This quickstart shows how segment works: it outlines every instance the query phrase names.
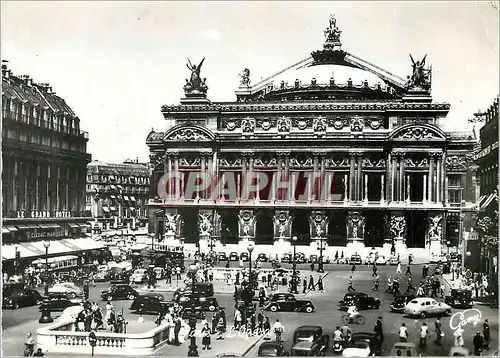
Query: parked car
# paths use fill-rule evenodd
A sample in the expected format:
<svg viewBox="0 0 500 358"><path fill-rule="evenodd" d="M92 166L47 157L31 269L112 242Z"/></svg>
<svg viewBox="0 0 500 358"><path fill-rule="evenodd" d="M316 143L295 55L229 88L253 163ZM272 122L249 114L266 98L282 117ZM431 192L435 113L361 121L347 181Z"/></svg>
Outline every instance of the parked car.
<svg viewBox="0 0 500 358"><path fill-rule="evenodd" d="M147 270L145 269L136 269L133 273L131 277L131 281L134 283L141 283L145 282Z"/></svg>
<svg viewBox="0 0 500 358"><path fill-rule="evenodd" d="M450 255L450 260L448 261L455 262L461 262L462 260L462 255L457 252L451 252Z"/></svg>
<svg viewBox="0 0 500 358"><path fill-rule="evenodd" d="M292 255L289 253L285 253L282 255L281 262L284 263L291 263L292 261Z"/></svg>
<svg viewBox="0 0 500 358"><path fill-rule="evenodd" d="M49 294L51 293L55 294L56 293L61 293L71 298L75 298L81 296L83 296L83 291L78 286L71 282L65 282L61 283L58 283L54 285L48 289Z"/></svg>
<svg viewBox="0 0 500 358"><path fill-rule="evenodd" d="M343 350L342 356L347 357L367 357L373 355L380 355L380 348L381 344L374 333L363 332L360 332L352 334L350 343L348 347Z"/></svg>
<svg viewBox="0 0 500 358"><path fill-rule="evenodd" d="M229 261L239 261L239 257L238 253L234 252L231 252L229 256Z"/></svg>
<svg viewBox="0 0 500 358"><path fill-rule="evenodd" d="M318 255L313 254L309 256L309 263L317 263L318 261Z"/></svg>
<svg viewBox="0 0 500 358"><path fill-rule="evenodd" d="M296 263L299 264L306 263L307 261L306 257L304 253L297 253L295 259Z"/></svg>
<svg viewBox="0 0 500 358"><path fill-rule="evenodd" d="M191 308L193 305L200 308L202 309L200 310L214 312L219 306L217 299L214 297L202 297L196 296L194 297L190 294L182 294L178 295L175 301L184 308Z"/></svg>
<svg viewBox="0 0 500 358"><path fill-rule="evenodd" d="M247 252L242 252L240 255L240 259L245 262L249 261L249 253Z"/></svg>
<svg viewBox="0 0 500 358"><path fill-rule="evenodd" d="M264 262L268 262L268 258L266 254L264 253L259 253L257 257L257 261Z"/></svg>
<svg viewBox="0 0 500 358"><path fill-rule="evenodd" d="M22 289L24 290L13 291L10 295L3 298L3 302L2 307L5 308L10 308L17 309L21 307L34 306L40 304L42 300L42 297L38 291L30 289Z"/></svg>
<svg viewBox="0 0 500 358"><path fill-rule="evenodd" d="M282 311L283 312L305 312L310 313L314 312L315 308L314 304L309 300L297 300L293 294L285 293L274 293L270 298L268 303L264 306L264 310L274 312Z"/></svg>
<svg viewBox="0 0 500 358"><path fill-rule="evenodd" d="M390 306L391 313L392 312L403 313L406 306L409 302L416 298L416 296L412 294L403 294L395 297L393 301Z"/></svg>
<svg viewBox="0 0 500 358"><path fill-rule="evenodd" d="M460 289L452 289L449 296L445 296L445 303L449 305L454 308L470 308L473 306L472 293L470 290Z"/></svg>
<svg viewBox="0 0 500 358"><path fill-rule="evenodd" d="M380 255L375 261L376 264L379 265L385 265L387 264L387 260L386 260L384 255Z"/></svg>
<svg viewBox="0 0 500 358"><path fill-rule="evenodd" d="M81 305L82 301L80 298L68 298L67 294L61 293L49 293L49 296L47 297L48 305L50 311L62 311L69 307ZM44 301L40 306L41 311L45 303Z"/></svg>
<svg viewBox="0 0 500 358"><path fill-rule="evenodd" d="M219 252L217 255L219 261L228 261L228 257L225 252Z"/></svg>
<svg viewBox="0 0 500 358"><path fill-rule="evenodd" d="M353 292L345 294L343 299L338 303L339 309L343 311L347 311L352 305L356 305L358 310L379 309L381 305L381 301L377 298L371 297L365 293L357 292Z"/></svg>
<svg viewBox="0 0 500 358"><path fill-rule="evenodd" d="M258 349L258 357L270 357L289 356L289 354L285 349L283 343L279 342L273 342L267 341L269 342L265 342L261 343Z"/></svg>
<svg viewBox="0 0 500 358"><path fill-rule="evenodd" d="M128 283L130 279L131 273L131 271L125 268L119 267L112 267L110 270L110 282L111 284L118 283Z"/></svg>
<svg viewBox="0 0 500 358"><path fill-rule="evenodd" d="M361 265L362 263L362 259L360 255L358 254L352 254L348 262L349 264L353 264L352 263Z"/></svg>
<svg viewBox="0 0 500 358"><path fill-rule="evenodd" d="M321 326L311 325L305 325L297 328L294 332L292 341L291 354L293 356L317 356L324 355L329 343L329 337L327 334L323 334L323 329Z"/></svg>
<svg viewBox="0 0 500 358"><path fill-rule="evenodd" d="M437 254L433 253L431 254L430 263L444 263L448 261L448 260L445 254Z"/></svg>
<svg viewBox="0 0 500 358"><path fill-rule="evenodd" d="M128 285L124 284L115 285L111 286L109 290L101 291L101 297L104 301L119 300L126 300L124 299L132 300L138 297L139 293L134 289Z"/></svg>
<svg viewBox="0 0 500 358"><path fill-rule="evenodd" d="M388 261L389 265L393 266L397 266L399 262L399 261L396 256L391 256Z"/></svg>
<svg viewBox="0 0 500 358"><path fill-rule="evenodd" d="M408 303L404 309L404 313L409 316L418 316L422 318L432 315L447 315L451 314L451 308L448 304L444 303L438 302L432 298L420 297L421 298L416 298Z"/></svg>

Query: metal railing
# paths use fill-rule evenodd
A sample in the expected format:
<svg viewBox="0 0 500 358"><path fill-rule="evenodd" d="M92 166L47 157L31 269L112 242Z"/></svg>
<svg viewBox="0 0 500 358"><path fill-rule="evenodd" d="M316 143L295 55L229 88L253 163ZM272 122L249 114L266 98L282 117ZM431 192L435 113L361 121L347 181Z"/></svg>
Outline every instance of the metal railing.
<svg viewBox="0 0 500 358"><path fill-rule="evenodd" d="M48 121L24 114L17 113L12 111L8 111L4 117L6 119L22 123L29 125L33 125L42 128L64 133L72 135L81 136L88 139L88 132L79 130L80 129L74 127L60 124L56 120L52 121Z"/></svg>

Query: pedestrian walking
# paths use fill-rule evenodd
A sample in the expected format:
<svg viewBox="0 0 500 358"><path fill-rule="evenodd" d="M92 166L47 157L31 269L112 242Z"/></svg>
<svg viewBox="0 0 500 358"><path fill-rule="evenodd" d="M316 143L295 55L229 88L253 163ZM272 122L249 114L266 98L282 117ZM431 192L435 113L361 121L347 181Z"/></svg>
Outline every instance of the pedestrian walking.
<svg viewBox="0 0 500 358"><path fill-rule="evenodd" d="M181 271L182 271L180 267L178 265L176 268L176 280L180 280L181 278Z"/></svg>
<svg viewBox="0 0 500 358"><path fill-rule="evenodd" d="M486 318L483 324L483 331L484 341L484 345L486 349L489 349L490 340L491 340L490 330L488 320Z"/></svg>
<svg viewBox="0 0 500 358"><path fill-rule="evenodd" d="M284 332L284 328L282 324L280 323L279 319L276 319L276 321L273 327L273 330L275 334L276 339L276 342L281 342L282 333Z"/></svg>
<svg viewBox="0 0 500 358"><path fill-rule="evenodd" d="M355 263L352 263L351 269L351 273L354 273L356 271L356 267Z"/></svg>
<svg viewBox="0 0 500 358"><path fill-rule="evenodd" d="M265 302L266 295L265 292L264 287L261 287L259 291L259 306L262 307L264 306Z"/></svg>
<svg viewBox="0 0 500 358"><path fill-rule="evenodd" d="M314 266L315 268L314 262L311 262L310 268L312 272L313 270L314 272Z"/></svg>
<svg viewBox="0 0 500 358"><path fill-rule="evenodd" d="M182 326L181 319L177 314L174 319L174 345L180 345L179 336L180 331Z"/></svg>
<svg viewBox="0 0 500 358"><path fill-rule="evenodd" d="M379 316L376 323L374 330L378 338L379 343L382 344L384 340L383 328L382 321L382 316Z"/></svg>
<svg viewBox="0 0 500 358"><path fill-rule="evenodd" d="M216 327L218 335L217 340L223 340L224 338L225 329L225 325L223 317L219 316Z"/></svg>
<svg viewBox="0 0 500 358"><path fill-rule="evenodd" d="M396 273L399 274L403 273L402 272L401 266L401 262L398 262Z"/></svg>
<svg viewBox="0 0 500 358"><path fill-rule="evenodd" d="M353 280L351 275L348 281L348 292L355 292L355 290L353 286Z"/></svg>
<svg viewBox="0 0 500 358"><path fill-rule="evenodd" d="M407 342L408 338L408 331L406 327L404 322L403 322L400 327L398 333L399 338L400 342Z"/></svg>
<svg viewBox="0 0 500 358"><path fill-rule="evenodd" d="M442 339L444 335L444 334L442 330L442 324L439 317L436 320L435 324L436 342L435 340L436 345L441 346L442 344Z"/></svg>
<svg viewBox="0 0 500 358"><path fill-rule="evenodd" d="M411 254L410 253L408 259L408 263L410 266L413 262L413 255Z"/></svg>
<svg viewBox="0 0 500 358"><path fill-rule="evenodd" d="M411 275L411 266L409 263L406 268L405 276L406 275Z"/></svg>
<svg viewBox="0 0 500 358"><path fill-rule="evenodd" d="M406 291L407 293L411 291L415 290L413 285L412 282L412 278L413 277L409 276L407 282L407 289Z"/></svg>
<svg viewBox="0 0 500 358"><path fill-rule="evenodd" d="M234 326L235 330L237 330L241 327L242 317L241 311L236 307L235 306L234 319Z"/></svg>
<svg viewBox="0 0 500 358"><path fill-rule="evenodd" d="M393 282L392 288L392 292L394 296L396 296L400 294L400 286L399 279L397 278L395 278Z"/></svg>
<svg viewBox="0 0 500 358"><path fill-rule="evenodd" d="M318 291L321 293L325 292L322 290L324 290L323 283L321 275L318 279L318 284L317 282L318 287Z"/></svg>
<svg viewBox="0 0 500 358"><path fill-rule="evenodd" d="M372 289L374 291L378 291L379 289L379 275L377 274L374 280L374 285Z"/></svg>
<svg viewBox="0 0 500 358"><path fill-rule="evenodd" d="M305 277L304 276L303 283L303 294L305 294L307 289L307 281Z"/></svg>
<svg viewBox="0 0 500 358"><path fill-rule="evenodd" d="M426 322L424 322L421 327L420 330L420 348L423 350L425 350L427 340L428 332L428 327Z"/></svg>
<svg viewBox="0 0 500 358"><path fill-rule="evenodd" d="M455 331L454 334L454 345L457 347L463 347L464 343L463 336L464 331L461 326L460 323L458 327Z"/></svg>
<svg viewBox="0 0 500 358"><path fill-rule="evenodd" d="M32 333L28 333L27 338L25 342L25 345L24 356L30 356L32 355L34 351L35 341L33 337Z"/></svg>
<svg viewBox="0 0 500 358"><path fill-rule="evenodd" d="M393 281L392 276L389 276L387 279L387 290L384 292L388 293L391 293L393 288Z"/></svg>
<svg viewBox="0 0 500 358"><path fill-rule="evenodd" d="M88 281L85 281L84 286L83 284L84 297L87 301L89 298L89 285Z"/></svg>
<svg viewBox="0 0 500 358"><path fill-rule="evenodd" d="M372 277L376 277L377 275L378 268L375 262L374 263L374 264L372 268Z"/></svg>
<svg viewBox="0 0 500 358"><path fill-rule="evenodd" d="M429 268L429 265L427 264L425 264L422 269L422 276L423 278L427 277Z"/></svg>
<svg viewBox="0 0 500 358"><path fill-rule="evenodd" d="M211 346L211 330L209 326L208 322L205 322L204 326L203 326L201 331L202 337L202 342L203 350L209 350L211 349L210 344Z"/></svg>
<svg viewBox="0 0 500 358"><path fill-rule="evenodd" d="M334 259L337 264L338 264L339 254L338 249L335 254L335 255Z"/></svg>
<svg viewBox="0 0 500 358"><path fill-rule="evenodd" d="M484 340L479 331L477 331L476 334L473 339L474 353L475 356L479 356L481 355L484 344Z"/></svg>
<svg viewBox="0 0 500 358"><path fill-rule="evenodd" d="M310 275L309 281L308 290L313 291L315 291L314 279L312 275Z"/></svg>

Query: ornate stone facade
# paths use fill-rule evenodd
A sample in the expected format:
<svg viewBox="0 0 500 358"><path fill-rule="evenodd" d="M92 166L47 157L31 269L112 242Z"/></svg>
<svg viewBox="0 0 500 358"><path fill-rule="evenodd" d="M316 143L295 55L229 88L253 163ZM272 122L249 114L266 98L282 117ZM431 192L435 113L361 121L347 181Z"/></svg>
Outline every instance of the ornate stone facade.
<svg viewBox="0 0 500 358"><path fill-rule="evenodd" d="M256 218L253 210L241 210L239 213L239 237L245 239L249 240L253 240L255 236L255 230Z"/></svg>
<svg viewBox="0 0 500 358"><path fill-rule="evenodd" d="M319 239L322 238L326 238L328 233L328 217L324 211L317 210L311 212L309 219L310 222L311 238Z"/></svg>
<svg viewBox="0 0 500 358"><path fill-rule="evenodd" d="M359 212L355 211L348 213L348 228L347 233L348 237L348 241L352 241L354 242L359 241L363 241L364 237L365 225L365 217Z"/></svg>
<svg viewBox="0 0 500 358"><path fill-rule="evenodd" d="M274 218L274 236L276 240L289 240L291 237L291 232L292 218L288 211L276 211Z"/></svg>

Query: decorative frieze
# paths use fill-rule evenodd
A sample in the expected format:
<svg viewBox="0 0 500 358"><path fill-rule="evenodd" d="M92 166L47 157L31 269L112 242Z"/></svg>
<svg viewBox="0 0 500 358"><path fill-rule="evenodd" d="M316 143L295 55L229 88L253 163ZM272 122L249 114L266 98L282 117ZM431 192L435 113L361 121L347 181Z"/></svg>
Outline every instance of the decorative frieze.
<svg viewBox="0 0 500 358"><path fill-rule="evenodd" d="M343 157L337 156L333 156L335 157L329 157L325 158L325 166L330 168L349 167L350 164L347 156L341 156Z"/></svg>
<svg viewBox="0 0 500 358"><path fill-rule="evenodd" d="M344 127L348 127L349 125L349 119L345 117L341 116L336 116L332 118L329 118L328 121L328 125L333 127L334 129L339 130L343 129Z"/></svg>
<svg viewBox="0 0 500 358"><path fill-rule="evenodd" d="M435 134L435 133L426 128L422 127L413 127L406 129L400 136L400 138L409 139L418 139L416 140L425 139L438 138Z"/></svg>
<svg viewBox="0 0 500 358"><path fill-rule="evenodd" d="M256 123L254 118L243 118L241 122L241 126L243 134L252 134L255 130Z"/></svg>
<svg viewBox="0 0 500 358"><path fill-rule="evenodd" d="M314 118L313 121L313 130L316 136L320 137L324 136L327 128L327 122L325 117L319 116L321 117Z"/></svg>
<svg viewBox="0 0 500 358"><path fill-rule="evenodd" d="M354 116L350 118L350 128L351 132L362 132L364 127L364 118L360 116Z"/></svg>
<svg viewBox="0 0 500 358"><path fill-rule="evenodd" d="M466 165L467 161L465 156L458 156L454 155L456 156L447 156L446 159L446 169L449 170L466 170Z"/></svg>
<svg viewBox="0 0 500 358"><path fill-rule="evenodd" d="M256 121L256 127L266 131L270 130L271 128L276 126L277 124L277 120L275 119L265 118L261 118Z"/></svg>
<svg viewBox="0 0 500 358"><path fill-rule="evenodd" d="M385 159L381 158L382 159L377 159L363 158L362 165L363 167L368 168L385 168Z"/></svg>
<svg viewBox="0 0 500 358"><path fill-rule="evenodd" d="M426 158L414 159L416 158L405 158L404 165L408 168L424 168L429 166L428 159Z"/></svg>
<svg viewBox="0 0 500 358"><path fill-rule="evenodd" d="M183 157L179 158L179 165L184 167L199 166L201 165L201 158L198 156L186 156L188 157Z"/></svg>
<svg viewBox="0 0 500 358"><path fill-rule="evenodd" d="M279 134L283 136L289 134L289 133L291 129L292 122L290 118L288 117L281 117L277 119L277 130Z"/></svg>
<svg viewBox="0 0 500 358"><path fill-rule="evenodd" d="M313 164L313 158L305 155L294 155L290 157L290 167L296 168L300 168L311 167Z"/></svg>
<svg viewBox="0 0 500 358"><path fill-rule="evenodd" d="M311 127L313 125L313 121L309 118L294 118L292 121L292 125L300 130L304 130Z"/></svg>
<svg viewBox="0 0 500 358"><path fill-rule="evenodd" d="M222 119L221 122L222 128L224 128L228 131L233 131L240 127L240 122L237 120L239 119L231 118L229 119Z"/></svg>
<svg viewBox="0 0 500 358"><path fill-rule="evenodd" d="M222 157L218 160L220 160L220 166L229 167L233 167L237 168L242 166L242 159L238 157L234 156L229 156L225 157Z"/></svg>
<svg viewBox="0 0 500 358"><path fill-rule="evenodd" d="M165 136L164 141L178 141L182 142L203 141L211 141L212 139L205 133L194 128L186 127L188 128L183 128L179 129L172 133Z"/></svg>

